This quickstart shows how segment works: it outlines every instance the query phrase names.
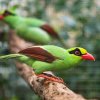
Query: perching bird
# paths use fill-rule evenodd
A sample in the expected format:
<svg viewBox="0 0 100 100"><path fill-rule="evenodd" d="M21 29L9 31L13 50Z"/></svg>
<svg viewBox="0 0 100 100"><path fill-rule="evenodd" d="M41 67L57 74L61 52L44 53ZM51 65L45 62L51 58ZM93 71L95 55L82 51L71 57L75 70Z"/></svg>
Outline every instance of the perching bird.
<svg viewBox="0 0 100 100"><path fill-rule="evenodd" d="M52 40L52 38L58 39L65 47L65 44L63 40L55 30L49 25L45 22L36 18L31 18L27 17L29 18L18 16L15 14L7 10L6 9L4 13L0 15L0 20L6 22L10 27L16 31L17 35L24 39L28 41L33 42L40 44L49 44Z"/></svg>
<svg viewBox="0 0 100 100"><path fill-rule="evenodd" d="M43 46L35 46L28 48L25 49L19 52L17 53L19 54L11 54L3 56L0 56L0 59L16 58L16 60L17 60L24 63L28 65L34 69L36 75L40 77L43 77L52 81L60 82L64 82L63 81L53 76L51 77L43 73L46 71L56 71L65 70L69 68L73 67L80 63L81 61L86 60L94 60L96 59L83 48L79 47L75 47L68 49L67 50L57 46L49 45L45 45Z"/></svg>

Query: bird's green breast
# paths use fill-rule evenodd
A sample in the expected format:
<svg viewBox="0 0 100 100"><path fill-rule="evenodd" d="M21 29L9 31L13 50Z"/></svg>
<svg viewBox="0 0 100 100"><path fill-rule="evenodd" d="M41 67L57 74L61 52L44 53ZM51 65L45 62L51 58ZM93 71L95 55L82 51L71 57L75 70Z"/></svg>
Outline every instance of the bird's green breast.
<svg viewBox="0 0 100 100"><path fill-rule="evenodd" d="M35 61L37 62L33 63L32 67L33 67L34 70L35 68L35 72L39 74L45 71L57 71L55 70L59 71L57 70L62 70L66 68L67 67L62 60L58 60L54 61L52 64L50 63L43 62L39 61Z"/></svg>
<svg viewBox="0 0 100 100"><path fill-rule="evenodd" d="M77 61L66 58L67 59L61 60L57 60L51 63L48 63L39 61L35 61L32 66L36 73L39 74L45 71L57 71L66 70L70 68L74 67L78 64L79 64L80 61L77 62Z"/></svg>

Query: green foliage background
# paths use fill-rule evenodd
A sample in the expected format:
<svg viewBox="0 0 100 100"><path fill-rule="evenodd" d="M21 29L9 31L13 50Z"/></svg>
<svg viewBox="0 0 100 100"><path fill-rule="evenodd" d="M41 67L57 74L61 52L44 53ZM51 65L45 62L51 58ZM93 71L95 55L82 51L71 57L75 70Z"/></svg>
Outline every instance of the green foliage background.
<svg viewBox="0 0 100 100"><path fill-rule="evenodd" d="M77 93L81 94L88 99L95 99L99 100L100 98L100 71L100 0L0 0L0 11L7 8L7 9L13 7L13 6L17 7L16 12L18 14L22 16L27 16L36 17L44 20L51 24L60 34L65 40L65 41L68 46L68 47L79 46L86 48L90 53L91 51L96 58L96 62L85 62L76 68L66 71L62 72L58 72L57 75L62 77L66 82L68 87ZM17 71L12 60L8 60L10 61L0 62L0 100L38 100L38 98L31 90L27 85L23 79L19 76ZM0 21L0 54L8 54L9 52L9 48L7 42L8 27ZM57 45L59 45L58 42Z"/></svg>

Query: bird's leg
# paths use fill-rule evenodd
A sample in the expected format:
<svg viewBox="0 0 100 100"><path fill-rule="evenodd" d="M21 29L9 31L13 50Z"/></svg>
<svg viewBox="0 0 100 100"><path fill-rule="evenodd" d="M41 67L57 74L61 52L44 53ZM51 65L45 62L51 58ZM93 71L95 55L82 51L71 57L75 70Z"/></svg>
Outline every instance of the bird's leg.
<svg viewBox="0 0 100 100"><path fill-rule="evenodd" d="M60 83L64 83L63 79L57 77L53 75L47 73L44 73L36 75L39 77L42 77L48 80Z"/></svg>

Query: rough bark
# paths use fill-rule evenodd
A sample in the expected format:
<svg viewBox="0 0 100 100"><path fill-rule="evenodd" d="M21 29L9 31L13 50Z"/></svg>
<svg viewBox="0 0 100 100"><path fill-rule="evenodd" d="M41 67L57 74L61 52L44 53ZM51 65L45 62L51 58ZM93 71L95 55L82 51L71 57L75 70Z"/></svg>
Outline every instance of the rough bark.
<svg viewBox="0 0 100 100"><path fill-rule="evenodd" d="M64 84L59 83L46 80L46 79L38 77L34 74L34 72L31 67L29 67L25 64L24 64L17 62L16 61L16 66L20 75L22 76L29 85L34 92L40 96L41 99L42 97L42 100L85 100L82 96L77 94L72 91ZM11 31L9 37L9 45L11 52L16 53L20 50L21 50L28 47L28 46L32 46L34 44L27 42L26 42L22 39L17 36L14 31ZM48 73L52 74L53 73L47 72Z"/></svg>

